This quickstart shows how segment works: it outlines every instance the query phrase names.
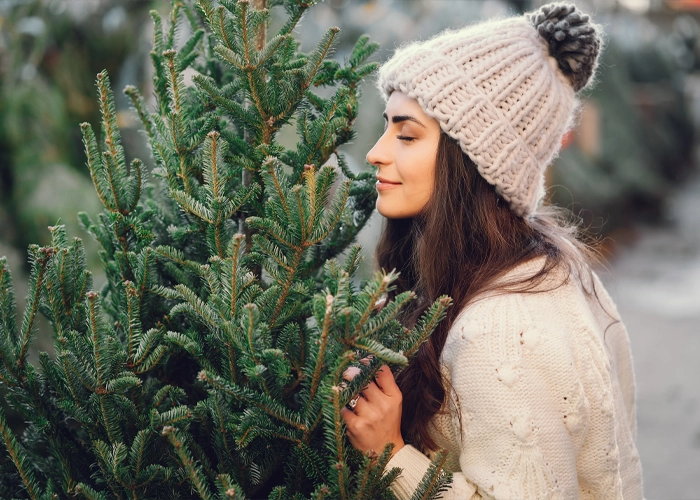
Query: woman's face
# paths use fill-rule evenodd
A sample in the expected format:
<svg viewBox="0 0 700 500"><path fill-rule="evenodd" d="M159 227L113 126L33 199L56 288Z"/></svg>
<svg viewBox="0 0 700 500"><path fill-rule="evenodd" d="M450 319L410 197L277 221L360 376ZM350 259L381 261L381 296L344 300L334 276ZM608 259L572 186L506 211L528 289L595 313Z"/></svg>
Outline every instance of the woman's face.
<svg viewBox="0 0 700 500"><path fill-rule="evenodd" d="M384 115L386 122L385 132L366 156L367 161L378 168L376 185L378 193L376 205L378 211L386 218L410 218L420 213L430 198L433 190L436 156L441 130L438 121L427 116L420 107L416 100L399 91L393 91L387 103Z"/></svg>

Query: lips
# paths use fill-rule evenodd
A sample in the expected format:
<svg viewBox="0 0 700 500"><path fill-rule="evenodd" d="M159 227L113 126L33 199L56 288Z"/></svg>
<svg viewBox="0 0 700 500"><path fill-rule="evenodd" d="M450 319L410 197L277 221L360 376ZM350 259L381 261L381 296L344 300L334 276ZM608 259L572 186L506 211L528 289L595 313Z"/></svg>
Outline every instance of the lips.
<svg viewBox="0 0 700 500"><path fill-rule="evenodd" d="M384 178L379 176L377 176L377 182L382 184L393 185L397 185L402 184L399 182L395 182Z"/></svg>
<svg viewBox="0 0 700 500"><path fill-rule="evenodd" d="M398 182L393 182L389 180L379 176L377 176L376 188L378 191L382 191L394 189L402 184Z"/></svg>

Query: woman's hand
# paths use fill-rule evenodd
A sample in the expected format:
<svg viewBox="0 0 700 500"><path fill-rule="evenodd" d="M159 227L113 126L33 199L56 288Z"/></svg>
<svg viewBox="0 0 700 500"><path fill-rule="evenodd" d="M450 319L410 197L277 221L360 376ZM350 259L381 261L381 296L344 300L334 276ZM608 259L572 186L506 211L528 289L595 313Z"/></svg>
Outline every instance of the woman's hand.
<svg viewBox="0 0 700 500"><path fill-rule="evenodd" d="M347 436L354 447L363 452L373 450L377 453L381 453L387 443L393 443L392 456L405 445L401 434L402 394L388 366L384 365L378 372L375 380L362 390L361 394L353 410L346 408L341 409L341 415L347 425ZM356 368L350 368L344 373L344 378L351 380L360 370Z"/></svg>

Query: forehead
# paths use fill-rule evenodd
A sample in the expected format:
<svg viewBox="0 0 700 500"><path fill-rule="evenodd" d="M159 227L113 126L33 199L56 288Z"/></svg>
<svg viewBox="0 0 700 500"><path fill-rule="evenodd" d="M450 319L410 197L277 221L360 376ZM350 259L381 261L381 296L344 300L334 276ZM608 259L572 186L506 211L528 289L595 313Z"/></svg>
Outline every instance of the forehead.
<svg viewBox="0 0 700 500"><path fill-rule="evenodd" d="M418 102L401 91L395 90L392 93L386 104L386 113L389 117L395 114L404 114L409 112L415 116L425 116Z"/></svg>

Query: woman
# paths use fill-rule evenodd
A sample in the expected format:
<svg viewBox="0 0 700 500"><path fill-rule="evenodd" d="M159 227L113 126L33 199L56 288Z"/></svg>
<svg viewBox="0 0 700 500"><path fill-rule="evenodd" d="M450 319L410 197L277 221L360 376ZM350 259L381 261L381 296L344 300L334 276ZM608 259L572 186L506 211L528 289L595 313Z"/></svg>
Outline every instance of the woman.
<svg viewBox="0 0 700 500"><path fill-rule="evenodd" d="M642 499L641 467L635 444L635 384L628 337L615 306L591 268L595 251L575 238L575 228L559 221L553 208L542 207L545 168L557 154L564 133L571 129L580 104L575 94L592 83L603 39L601 28L568 4L549 4L523 16L496 20L442 33L426 41L402 46L380 70L378 85L386 99L386 129L366 158L377 170L378 210L387 220L377 251L379 266L400 271L396 292L413 289L419 298L404 319L412 324L431 302L444 293L455 300L447 316L396 380L386 366L343 413L350 442L361 451L380 450L389 442L395 445L387 470L398 466L404 470L392 487L399 499L411 497L437 449L448 450L447 469L454 472L452 485L442 498L545 499L549 498Z"/></svg>

